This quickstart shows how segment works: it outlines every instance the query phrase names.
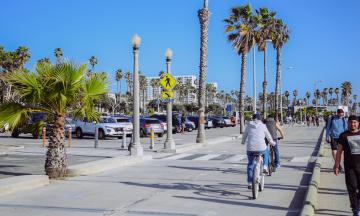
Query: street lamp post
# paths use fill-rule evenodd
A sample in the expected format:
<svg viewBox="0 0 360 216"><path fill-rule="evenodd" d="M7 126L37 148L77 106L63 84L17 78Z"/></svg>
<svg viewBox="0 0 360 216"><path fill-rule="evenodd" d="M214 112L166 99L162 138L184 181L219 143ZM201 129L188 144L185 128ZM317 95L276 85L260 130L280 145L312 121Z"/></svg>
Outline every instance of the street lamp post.
<svg viewBox="0 0 360 216"><path fill-rule="evenodd" d="M316 103L315 107L316 115L318 114L318 97L316 94L316 98L314 99L316 99ZM314 89L315 87L314 92L316 92L317 88L318 87L316 87L318 83L322 83L322 80L319 80L315 82L314 85Z"/></svg>
<svg viewBox="0 0 360 216"><path fill-rule="evenodd" d="M131 38L131 42L133 46L134 61L133 82L133 132L132 143L130 151L131 156L142 156L143 154L143 149L140 142L140 117L139 100L140 96L139 95L139 72L138 59L138 55L139 47L141 43L141 38L136 34Z"/></svg>
<svg viewBox="0 0 360 216"><path fill-rule="evenodd" d="M167 151L175 151L176 147L175 148L175 143L172 134L172 103L170 99L169 100L167 104L167 136L166 140L164 144L164 149ZM172 50L168 48L165 53L166 61L167 74L171 74L171 70L170 65L171 67L171 62L172 54L173 54Z"/></svg>

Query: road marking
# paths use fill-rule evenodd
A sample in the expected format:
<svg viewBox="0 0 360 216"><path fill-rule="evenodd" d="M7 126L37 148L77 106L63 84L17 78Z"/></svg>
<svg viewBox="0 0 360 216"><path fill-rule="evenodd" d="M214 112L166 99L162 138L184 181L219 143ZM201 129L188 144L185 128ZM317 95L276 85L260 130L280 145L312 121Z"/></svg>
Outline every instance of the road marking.
<svg viewBox="0 0 360 216"><path fill-rule="evenodd" d="M170 160L176 160L180 158L188 157L189 156L194 154L188 154L182 153L184 154L179 154L169 157L163 159Z"/></svg>
<svg viewBox="0 0 360 216"><path fill-rule="evenodd" d="M209 160L213 158L219 157L221 154L207 154L209 155L205 155L205 156L194 159L194 160L199 161L204 161Z"/></svg>
<svg viewBox="0 0 360 216"><path fill-rule="evenodd" d="M245 155L237 155L239 154L236 155L225 160L224 162L228 162L232 163L235 162L239 162L244 159L248 157Z"/></svg>
<svg viewBox="0 0 360 216"><path fill-rule="evenodd" d="M221 161L229 158L234 156L234 154L223 154L219 156L211 159L209 160Z"/></svg>
<svg viewBox="0 0 360 216"><path fill-rule="evenodd" d="M178 159L179 160L191 160L201 157L205 156L207 154L194 154L192 155Z"/></svg>

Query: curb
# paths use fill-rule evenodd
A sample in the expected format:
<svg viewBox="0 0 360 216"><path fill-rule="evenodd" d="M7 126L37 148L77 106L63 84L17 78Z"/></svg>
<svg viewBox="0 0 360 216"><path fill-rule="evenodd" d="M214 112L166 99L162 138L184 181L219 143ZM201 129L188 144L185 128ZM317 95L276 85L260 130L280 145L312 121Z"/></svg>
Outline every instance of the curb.
<svg viewBox="0 0 360 216"><path fill-rule="evenodd" d="M20 191L32 189L44 186L49 184L49 177L46 175L22 175L24 176L19 176L11 177L3 179L0 179L0 195L4 195Z"/></svg>
<svg viewBox="0 0 360 216"><path fill-rule="evenodd" d="M101 172L117 168L131 165L149 160L152 160L152 156L148 155L144 156L138 157L125 156L127 157L119 157L109 158L101 160L69 166L67 170L67 176L70 177L92 174Z"/></svg>
<svg viewBox="0 0 360 216"><path fill-rule="evenodd" d="M320 184L321 166L321 161L318 157L323 157L324 153L323 145L325 141L325 127L322 132L322 138L317 155L317 159L316 159L314 168L313 170L311 179L309 185L301 211L300 216L311 216L315 215L315 211L317 206L318 194L318 188Z"/></svg>

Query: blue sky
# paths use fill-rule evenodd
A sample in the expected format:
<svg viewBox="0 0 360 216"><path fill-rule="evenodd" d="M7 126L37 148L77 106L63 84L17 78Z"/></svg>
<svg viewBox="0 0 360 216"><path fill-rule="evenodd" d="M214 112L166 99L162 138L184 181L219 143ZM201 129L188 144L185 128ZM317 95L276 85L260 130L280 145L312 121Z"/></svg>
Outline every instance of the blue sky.
<svg viewBox="0 0 360 216"><path fill-rule="evenodd" d="M105 71L109 73L112 91L116 90L113 72L120 68L124 71L131 71L133 63L130 37L137 32L143 40L140 49L140 69L147 76L154 76L165 69L164 51L169 47L174 51L172 69L174 75L192 74L198 76L200 33L197 12L202 6L203 0L115 0L99 1L91 0L63 1L43 0L1 0L0 27L0 44L10 51L21 45L28 46L32 55L27 67L32 69L35 61L46 56L55 62L54 48L61 47L65 57L80 63L85 63L94 54L98 59L97 71ZM264 6L277 12L279 18L282 18L291 30L291 37L282 52L283 91L297 89L300 96L304 96L307 89L313 91L315 81L324 80L317 86L321 89L328 87L339 87L343 81L348 80L353 84L353 93L360 94L359 68L360 32L360 1L356 0L341 1L337 0L254 0L250 1L228 0L209 0L209 7L212 14L210 19L207 82L218 82L219 88L227 91L239 89L241 57L237 56L231 46L226 40L223 19L228 16L231 7L250 2L255 9ZM268 55L269 91L275 91L275 53L271 47ZM263 53L257 53L257 92L261 91L261 83L263 79ZM252 53L249 53L247 69L246 94L252 95ZM288 70L289 65L294 68Z"/></svg>

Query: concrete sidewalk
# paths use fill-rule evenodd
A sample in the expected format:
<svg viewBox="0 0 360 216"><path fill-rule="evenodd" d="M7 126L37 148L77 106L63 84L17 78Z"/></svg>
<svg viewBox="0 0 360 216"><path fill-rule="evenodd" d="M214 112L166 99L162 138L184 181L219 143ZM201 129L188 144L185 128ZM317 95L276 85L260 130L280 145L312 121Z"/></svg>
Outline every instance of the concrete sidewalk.
<svg viewBox="0 0 360 216"><path fill-rule="evenodd" d="M321 158L322 164L320 180L320 184L318 192L318 203L316 211L316 215L332 215L341 216L352 215L350 207L349 199L345 183L345 177L344 173L336 177L333 173L333 167L334 163L333 159L331 155L331 150L329 144L326 143L324 147L324 152L325 154L323 158Z"/></svg>

